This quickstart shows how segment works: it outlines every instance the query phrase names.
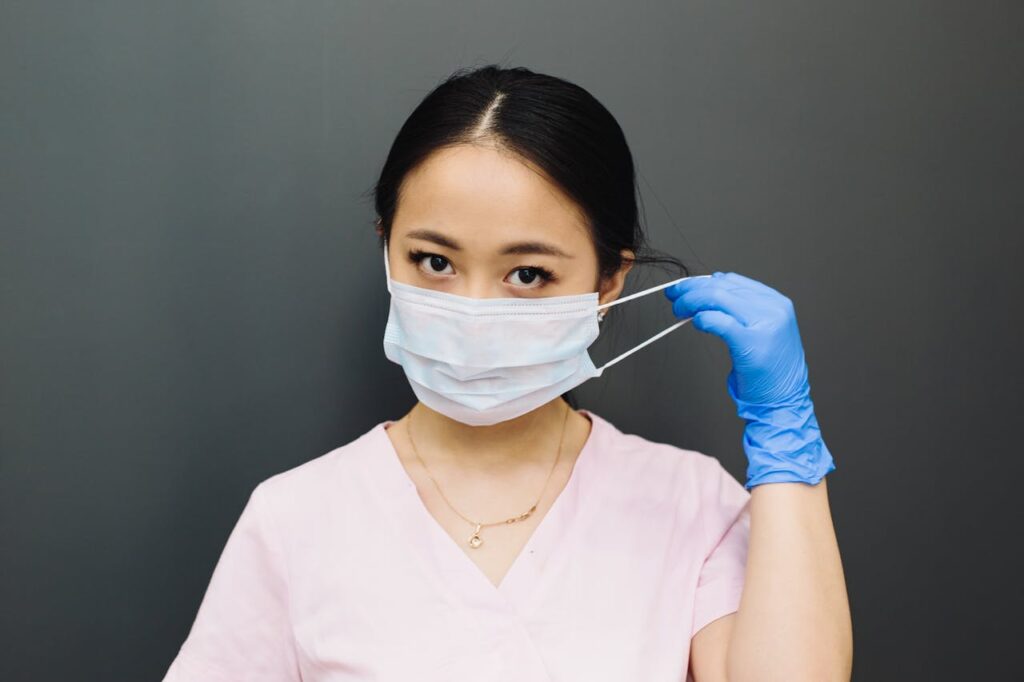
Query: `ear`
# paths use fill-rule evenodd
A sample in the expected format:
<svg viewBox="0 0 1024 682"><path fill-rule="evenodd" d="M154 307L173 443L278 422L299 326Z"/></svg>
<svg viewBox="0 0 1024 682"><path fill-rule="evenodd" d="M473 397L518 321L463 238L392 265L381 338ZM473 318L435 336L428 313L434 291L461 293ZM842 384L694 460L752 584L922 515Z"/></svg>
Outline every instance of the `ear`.
<svg viewBox="0 0 1024 682"><path fill-rule="evenodd" d="M617 299L620 295L624 287L626 276L632 267L635 256L634 252L628 249L623 249L620 253L622 257L622 263L617 271L610 276L602 279L599 284L599 304L604 304Z"/></svg>
<svg viewBox="0 0 1024 682"><path fill-rule="evenodd" d="M374 222L374 229L375 233L379 236L383 236L382 218L377 217Z"/></svg>

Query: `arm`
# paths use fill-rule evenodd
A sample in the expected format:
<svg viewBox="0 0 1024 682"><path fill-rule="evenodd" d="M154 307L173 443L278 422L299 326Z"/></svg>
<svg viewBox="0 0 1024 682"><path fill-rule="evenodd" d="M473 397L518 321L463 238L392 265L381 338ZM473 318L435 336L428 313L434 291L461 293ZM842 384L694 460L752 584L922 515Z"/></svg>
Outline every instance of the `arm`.
<svg viewBox="0 0 1024 682"><path fill-rule="evenodd" d="M693 317L695 327L721 336L729 346L734 366L728 381L729 392L747 423L743 443L750 462L746 487L751 490L749 544L742 597L737 611L710 623L694 635L691 642L691 669L696 682L761 680L814 681L850 680L852 665L852 628L843 572L829 506L824 476L836 468L819 432L809 392L807 371L791 301L769 287L734 273L716 273L711 279L684 281L666 291L677 317Z"/></svg>
<svg viewBox="0 0 1024 682"><path fill-rule="evenodd" d="M852 664L852 629L844 576L828 503L825 478L813 486L802 483L776 483L757 486L751 492L751 529L745 587L729 645L727 667L730 682L745 680L831 681L850 680Z"/></svg>
<svg viewBox="0 0 1024 682"><path fill-rule="evenodd" d="M850 680L852 663L852 630L844 576L828 503L825 478L817 484L785 483L757 486L751 492L751 523L745 582L739 611L716 620L700 630L692 639L690 666L696 682L738 682L744 680Z"/></svg>

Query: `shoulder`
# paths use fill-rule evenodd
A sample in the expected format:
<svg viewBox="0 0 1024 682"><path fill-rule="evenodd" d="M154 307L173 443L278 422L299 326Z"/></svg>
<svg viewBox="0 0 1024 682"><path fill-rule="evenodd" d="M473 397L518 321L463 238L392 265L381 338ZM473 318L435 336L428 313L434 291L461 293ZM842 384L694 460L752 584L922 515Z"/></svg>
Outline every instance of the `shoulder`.
<svg viewBox="0 0 1024 682"><path fill-rule="evenodd" d="M625 431L590 412L594 425L594 466L602 471L601 504L609 509L613 516L630 518L648 528L653 524L665 527L668 538L682 539L685 553L705 558L731 529L735 529L734 541L742 545L749 516L749 492L715 457L703 452Z"/></svg>
<svg viewBox="0 0 1024 682"><path fill-rule="evenodd" d="M595 461L605 472L608 484L603 487L605 497L619 509L628 508L643 510L646 518L654 514L671 516L681 523L696 522L707 540L714 542L738 522L742 525L749 514L750 493L715 457L700 451L626 432L588 411L594 419L597 455Z"/></svg>
<svg viewBox="0 0 1024 682"><path fill-rule="evenodd" d="M723 485L734 490L738 487L745 492L739 482L724 467L718 458L697 450L650 438L621 429L593 412L586 411L592 418L602 459L606 466L615 468L617 474L633 478L647 490L664 487L677 492L700 493L701 497L716 494Z"/></svg>
<svg viewBox="0 0 1024 682"><path fill-rule="evenodd" d="M275 516L293 516L323 511L323 506L335 500L344 499L351 491L360 487L367 475L366 469L379 455L387 437L383 427L383 423L379 423L350 441L303 463L265 478L254 488L253 496L261 498Z"/></svg>

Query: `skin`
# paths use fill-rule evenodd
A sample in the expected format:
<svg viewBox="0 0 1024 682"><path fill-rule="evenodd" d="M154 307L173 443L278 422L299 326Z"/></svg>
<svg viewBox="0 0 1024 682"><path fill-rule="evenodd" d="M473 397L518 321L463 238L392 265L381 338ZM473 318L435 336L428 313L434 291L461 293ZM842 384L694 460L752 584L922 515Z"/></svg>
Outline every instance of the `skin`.
<svg viewBox="0 0 1024 682"><path fill-rule="evenodd" d="M608 279L599 277L597 254L578 207L537 168L485 141L438 151L405 178L388 245L391 274L396 281L470 297L534 297L599 292L601 304L620 296L633 253L624 250L624 266ZM819 484L775 483L756 486L751 492L751 528L744 590L738 611L713 621L692 637L689 666L696 682L759 680L850 680L853 635L843 573L823 479ZM568 479L576 458L589 434L590 421L558 398L520 417L490 426L467 426L419 403L386 430L429 512L496 587ZM484 546L471 550L465 543L473 528L452 510L449 501L465 516L488 522L517 516L538 501L538 509L524 521L483 528ZM537 276L536 267L551 271L552 282ZM415 263L408 254L414 249L428 254ZM560 438L564 438L560 457L555 457Z"/></svg>

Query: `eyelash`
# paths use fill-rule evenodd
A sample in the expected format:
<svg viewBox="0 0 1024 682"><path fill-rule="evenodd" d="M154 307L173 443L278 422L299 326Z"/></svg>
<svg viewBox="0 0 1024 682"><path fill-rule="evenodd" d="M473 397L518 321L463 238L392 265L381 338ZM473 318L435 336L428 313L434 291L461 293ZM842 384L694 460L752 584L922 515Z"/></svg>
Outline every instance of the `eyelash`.
<svg viewBox="0 0 1024 682"><path fill-rule="evenodd" d="M525 285L521 288L539 288L557 280L557 277L549 269L539 266L524 266L513 269L511 272L517 272L523 270L533 271L542 282L536 286ZM449 260L439 254L414 249L409 251L408 255L411 262L420 265L425 258L437 257L441 258L450 264Z"/></svg>

